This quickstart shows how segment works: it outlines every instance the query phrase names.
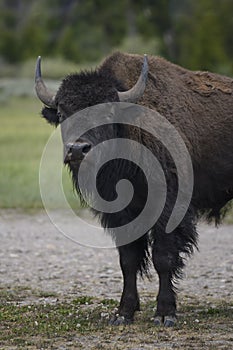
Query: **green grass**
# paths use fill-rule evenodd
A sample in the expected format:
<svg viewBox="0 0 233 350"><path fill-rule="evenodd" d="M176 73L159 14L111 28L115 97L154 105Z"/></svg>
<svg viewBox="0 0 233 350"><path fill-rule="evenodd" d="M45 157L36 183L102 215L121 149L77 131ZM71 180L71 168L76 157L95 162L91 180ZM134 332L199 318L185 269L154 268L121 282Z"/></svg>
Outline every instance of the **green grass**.
<svg viewBox="0 0 233 350"><path fill-rule="evenodd" d="M39 188L39 166L42 153L48 139L54 128L45 122L40 116L40 111L43 105L35 98L15 98L9 98L8 102L2 105L0 111L0 119L1 123L0 136L0 208L21 208L25 209L34 208L42 208L42 203ZM73 192L72 185L66 170L64 168L64 174L65 192L69 200L75 204L76 200Z"/></svg>
<svg viewBox="0 0 233 350"><path fill-rule="evenodd" d="M184 299L179 307L179 317L177 325L172 329L166 329L162 327L155 327L152 321L154 312L155 302L150 300L142 304L141 312L136 314L135 323L130 326L111 327L107 324L117 305L118 301L111 299L97 299L85 295L69 301L58 301L51 303L47 302L45 297L43 302L26 305L22 303L24 292L28 297L29 290L21 288L19 291L20 299L16 290L8 297L9 291L0 288L0 346L5 349L9 346L17 346L17 349L24 349L28 346L35 348L49 348L53 345L55 349L62 345L74 349L84 349L95 343L95 349L121 349L142 348L145 344L164 349L170 349L173 344L176 349L186 348L191 349L219 349L220 342L226 346L222 349L230 349L233 341L232 333L233 325L232 311L233 307L232 302L221 300L211 300L207 301Z"/></svg>

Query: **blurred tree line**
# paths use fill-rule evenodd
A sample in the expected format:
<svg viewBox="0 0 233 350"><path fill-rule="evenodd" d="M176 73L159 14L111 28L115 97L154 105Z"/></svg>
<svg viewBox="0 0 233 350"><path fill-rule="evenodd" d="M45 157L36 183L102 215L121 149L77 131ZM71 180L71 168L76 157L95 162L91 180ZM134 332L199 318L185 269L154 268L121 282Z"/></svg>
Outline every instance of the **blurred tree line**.
<svg viewBox="0 0 233 350"><path fill-rule="evenodd" d="M110 52L113 48L120 47L126 38L133 41L137 37L143 38L141 43L157 39L157 46L150 53L159 54L175 62L192 69L207 69L233 75L233 0L120 0L116 1L98 0L0 0L1 9L0 16L0 60L4 62L17 63L35 57L39 54L52 57L59 56L78 63L98 60Z"/></svg>

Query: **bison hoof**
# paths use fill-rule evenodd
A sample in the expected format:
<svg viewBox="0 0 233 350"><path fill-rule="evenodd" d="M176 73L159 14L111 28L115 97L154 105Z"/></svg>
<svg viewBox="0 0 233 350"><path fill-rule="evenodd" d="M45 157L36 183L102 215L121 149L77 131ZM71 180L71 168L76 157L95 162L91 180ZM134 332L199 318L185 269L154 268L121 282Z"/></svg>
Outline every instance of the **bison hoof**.
<svg viewBox="0 0 233 350"><path fill-rule="evenodd" d="M124 325L128 325L133 323L133 319L130 319L123 316L117 315L116 315L112 317L109 322L109 325L117 326Z"/></svg>
<svg viewBox="0 0 233 350"><path fill-rule="evenodd" d="M176 321L176 317L174 316L165 316L164 319L164 326L167 327L173 327L175 325Z"/></svg>
<svg viewBox="0 0 233 350"><path fill-rule="evenodd" d="M163 323L163 317L159 316L157 316L154 318L154 322L155 326L161 326Z"/></svg>
<svg viewBox="0 0 233 350"><path fill-rule="evenodd" d="M156 316L154 319L154 322L155 326L161 326L163 325L165 327L173 327L175 325L176 321L176 317L174 316L163 316L165 317L160 316Z"/></svg>

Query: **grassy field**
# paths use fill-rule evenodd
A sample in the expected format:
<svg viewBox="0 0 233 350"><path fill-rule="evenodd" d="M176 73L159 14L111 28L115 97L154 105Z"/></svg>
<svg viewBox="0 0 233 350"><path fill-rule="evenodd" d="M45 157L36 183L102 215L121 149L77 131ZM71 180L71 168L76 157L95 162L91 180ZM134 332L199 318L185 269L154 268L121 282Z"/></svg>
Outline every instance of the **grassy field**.
<svg viewBox="0 0 233 350"><path fill-rule="evenodd" d="M71 300L59 301L56 295L46 295L33 291L34 297L39 298L40 303L28 304L20 302L31 295L31 290L21 288L17 290L6 290L0 289L0 334L0 349L109 349L117 349L121 350L130 349L212 349L232 349L233 338L231 333L232 325L232 311L233 305L226 302L214 300L202 301L194 299L183 299L180 309L178 322L175 328L170 329L162 327L156 328L152 322L155 304L154 302L145 302L142 306L142 312L136 314L135 323L129 326L112 327L108 325L108 320L117 304L117 300L109 299L96 299L86 296L79 297Z"/></svg>
<svg viewBox="0 0 233 350"><path fill-rule="evenodd" d="M25 209L38 208L42 208L42 203L39 188L39 166L42 153L48 139L54 129L43 120L40 116L40 111L43 105L35 98L23 97L13 97L1 105L0 112L1 127L0 132L0 208L21 208ZM66 189L65 192L68 197L69 201L75 200L71 182L65 168L64 171L64 181Z"/></svg>

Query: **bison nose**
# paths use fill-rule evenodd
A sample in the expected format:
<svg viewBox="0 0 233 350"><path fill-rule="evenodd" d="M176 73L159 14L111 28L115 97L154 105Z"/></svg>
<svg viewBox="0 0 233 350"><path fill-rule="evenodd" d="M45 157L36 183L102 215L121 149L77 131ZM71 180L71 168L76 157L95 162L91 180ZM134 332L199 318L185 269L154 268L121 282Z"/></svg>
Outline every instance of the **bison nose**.
<svg viewBox="0 0 233 350"><path fill-rule="evenodd" d="M71 161L81 161L90 150L91 149L91 145L89 143L85 142L77 142L73 143L68 143L65 148L65 153L64 162L65 164L70 162Z"/></svg>

